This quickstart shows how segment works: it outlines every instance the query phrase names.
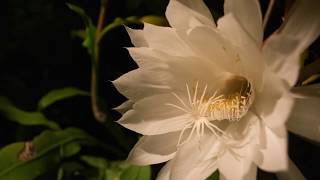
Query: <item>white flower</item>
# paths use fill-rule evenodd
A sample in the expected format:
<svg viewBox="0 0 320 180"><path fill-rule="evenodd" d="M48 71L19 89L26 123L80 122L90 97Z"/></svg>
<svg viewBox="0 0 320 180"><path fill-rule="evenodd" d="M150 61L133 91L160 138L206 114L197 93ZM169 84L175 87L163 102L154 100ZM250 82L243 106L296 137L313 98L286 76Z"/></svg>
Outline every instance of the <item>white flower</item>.
<svg viewBox="0 0 320 180"><path fill-rule="evenodd" d="M166 15L171 27L162 27L146 24L143 30L127 29L135 48L128 48L130 55L138 63L139 68L128 73L113 82L117 89L130 100L117 108L124 115L118 122L125 127L144 135L139 141L131 152L128 159L138 165L154 164L168 161L159 174L158 179L190 180L199 179L204 179L218 169L221 179L255 179L257 167L269 171L282 171L288 169L287 142L287 135L285 124L294 105L294 97L290 91L294 85L298 76L299 66L299 56L308 45L317 38L320 31L319 14L319 1L306 0L297 2L282 28L263 43L262 17L258 0L225 0L225 15L215 24L209 10L201 0L171 0L167 8ZM313 114L309 114L313 122L317 123L316 116L320 114L314 109L309 109L299 99L297 109L293 112L295 119L299 121L305 110L314 110ZM318 128L308 136L319 141ZM301 126L289 125L296 133L301 134ZM320 105L320 100L308 99L316 105Z"/></svg>

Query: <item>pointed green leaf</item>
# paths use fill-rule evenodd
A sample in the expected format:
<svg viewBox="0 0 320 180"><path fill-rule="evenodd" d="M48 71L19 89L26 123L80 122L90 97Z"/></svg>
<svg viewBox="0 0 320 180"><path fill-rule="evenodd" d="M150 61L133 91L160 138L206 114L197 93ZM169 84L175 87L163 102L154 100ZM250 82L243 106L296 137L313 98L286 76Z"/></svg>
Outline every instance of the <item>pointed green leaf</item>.
<svg viewBox="0 0 320 180"><path fill-rule="evenodd" d="M4 114L8 119L23 125L29 125L27 126L36 125L41 125L46 126L52 129L60 129L59 125L56 123L52 121L50 121L40 112L29 112L19 109L10 102L6 97L1 97L0 95L0 112Z"/></svg>
<svg viewBox="0 0 320 180"><path fill-rule="evenodd" d="M85 10L84 10L80 7L70 3L66 3L66 4L70 10L71 10L79 15L83 20L86 25L92 24L92 21L90 17L86 14Z"/></svg>
<svg viewBox="0 0 320 180"><path fill-rule="evenodd" d="M48 93L44 96L42 97L38 103L38 109L40 109L40 110L44 109L58 101L76 96L90 96L89 92L84 91L73 87L67 87L65 88L53 90Z"/></svg>
<svg viewBox="0 0 320 180"><path fill-rule="evenodd" d="M83 20L86 27L85 29L86 33L85 39L82 44L83 46L87 48L89 54L92 56L94 55L95 41L96 27L93 23L91 19L82 8L77 6L73 4L67 3L68 8L79 15Z"/></svg>
<svg viewBox="0 0 320 180"><path fill-rule="evenodd" d="M123 172L120 177L120 180L150 180L151 178L151 170L150 166L136 166L132 165Z"/></svg>
<svg viewBox="0 0 320 180"><path fill-rule="evenodd" d="M21 155L25 150L23 142L14 143L9 145L5 147L0 150L0 179L10 179L17 180L21 179L26 180L34 180L38 176L53 168L56 168L58 164L62 159L66 157L66 153L61 153L61 148L71 144L76 143L90 145L97 143L98 142L86 133L79 129L74 128L70 128L62 131L46 131L39 135L32 141L33 151L32 155L26 159L21 159ZM68 152L67 156L73 155L73 154L78 152L78 150L74 151L74 145L73 150Z"/></svg>

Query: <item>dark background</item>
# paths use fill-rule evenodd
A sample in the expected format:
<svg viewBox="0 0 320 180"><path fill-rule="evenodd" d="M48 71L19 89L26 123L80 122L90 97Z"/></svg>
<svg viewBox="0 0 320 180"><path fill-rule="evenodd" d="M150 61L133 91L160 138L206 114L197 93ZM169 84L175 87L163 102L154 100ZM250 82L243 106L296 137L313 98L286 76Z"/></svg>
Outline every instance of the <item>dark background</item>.
<svg viewBox="0 0 320 180"><path fill-rule="evenodd" d="M90 90L91 61L86 49L81 44L83 40L70 34L74 30L84 28L84 24L79 16L67 8L66 2L73 3L85 9L88 15L97 23L100 1L84 0L9 0L0 2L1 25L0 36L0 95L8 97L16 105L25 110L34 110L39 99L49 91L53 89L72 86L88 91ZM123 27L119 27L108 33L102 40L101 46L100 71L99 77L100 97L108 107L104 110L111 114L111 120L117 120L121 115L109 109L118 105L126 99L115 90L110 81L137 67L124 48L132 45ZM63 127L75 126L83 129L111 146L119 146L109 133L106 127L97 122L94 118L91 111L90 99L86 97L75 97L55 104L46 110L45 114L49 119L57 122ZM319 167L320 157L320 150L319 146L306 141L299 137L289 134L289 152L290 156L308 179L320 179ZM139 1L129 0L110 0L107 11L106 25L111 22L117 17L140 16L152 14L164 15L167 0L144 0ZM42 131L43 127L24 127L8 120L0 114L0 148L12 142L31 139ZM277 1L266 30L266 37L276 29L281 24L281 18L292 1ZM122 129L128 139L128 148L123 149L123 157L113 157L105 156L110 159L125 159L126 155L137 139L137 135L125 129ZM215 17L223 16L223 1L219 0L205 1L213 11ZM319 38L309 49L309 57L304 64L308 64L319 58ZM264 12L268 1L264 0L260 3ZM273 175L259 172L259 178L265 175L272 179ZM159 169L160 165L154 166L155 170ZM140 28L136 24L134 28Z"/></svg>

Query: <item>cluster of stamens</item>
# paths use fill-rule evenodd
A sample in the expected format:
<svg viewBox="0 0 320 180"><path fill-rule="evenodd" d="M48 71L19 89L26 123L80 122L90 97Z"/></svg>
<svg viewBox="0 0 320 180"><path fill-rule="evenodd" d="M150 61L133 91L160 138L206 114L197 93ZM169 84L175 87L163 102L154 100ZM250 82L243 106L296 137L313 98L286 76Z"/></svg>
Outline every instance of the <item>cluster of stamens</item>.
<svg viewBox="0 0 320 180"><path fill-rule="evenodd" d="M188 97L188 100L185 100L175 93L171 93L178 99L180 105L169 103L166 104L191 115L192 117L189 123L187 123L181 132L178 143L179 146L190 140L193 134L196 133L199 137L203 136L205 131L205 127L217 137L219 138L221 137L228 138L224 131L216 123L220 121L227 120L230 122L236 122L240 120L247 112L251 105L254 98L254 91L252 86L245 78L238 76L234 76L226 81L224 87L220 90L221 92L216 91L210 95L208 91L208 87L206 84L204 87L202 93L200 93L199 82L196 83L195 87L192 92L189 86L190 85L186 84L186 88ZM185 131L191 128L189 135L185 138L183 138ZM182 139L185 139L182 143Z"/></svg>

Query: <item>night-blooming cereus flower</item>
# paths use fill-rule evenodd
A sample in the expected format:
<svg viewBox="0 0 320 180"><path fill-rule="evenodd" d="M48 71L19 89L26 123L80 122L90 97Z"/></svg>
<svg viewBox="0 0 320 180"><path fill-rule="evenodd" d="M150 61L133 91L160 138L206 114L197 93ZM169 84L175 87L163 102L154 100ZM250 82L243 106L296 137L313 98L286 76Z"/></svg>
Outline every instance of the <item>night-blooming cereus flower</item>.
<svg viewBox="0 0 320 180"><path fill-rule="evenodd" d="M138 165L156 164L168 161L158 175L158 179L188 180L204 179L218 169L221 179L255 179L257 167L269 171L283 171L288 169L287 144L287 133L285 124L293 107L293 122L300 122L300 125L289 123L289 127L299 134L304 136L303 129L308 126L302 125L299 120L308 109L303 103L307 99L315 105L320 105L319 99L306 98L304 95L294 96L291 90L295 83L299 72L299 56L317 37L320 31L319 16L319 1L305 0L296 1L284 23L279 30L263 42L262 17L258 0L226 0L224 7L225 15L218 20L216 25L209 10L201 0L170 0L165 14L171 27L160 27L145 23L143 31L126 28L135 47L127 49L139 68L124 75L113 82L117 89L130 100L116 108L124 114L118 122L125 127L144 135L135 146L127 159ZM316 140L319 136L318 128L306 136ZM313 124L318 123L315 119L316 115L308 115L312 120ZM295 97L303 97L294 105Z"/></svg>

